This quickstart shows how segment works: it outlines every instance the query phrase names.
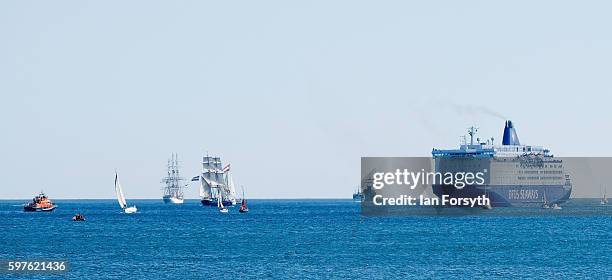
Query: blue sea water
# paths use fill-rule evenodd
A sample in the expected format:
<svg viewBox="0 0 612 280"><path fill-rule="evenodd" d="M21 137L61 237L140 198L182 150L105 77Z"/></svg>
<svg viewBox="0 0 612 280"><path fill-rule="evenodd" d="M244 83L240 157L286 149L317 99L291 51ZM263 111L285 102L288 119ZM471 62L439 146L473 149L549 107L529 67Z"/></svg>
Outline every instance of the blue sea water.
<svg viewBox="0 0 612 280"><path fill-rule="evenodd" d="M64 259L70 261L70 270L67 274L50 276L36 275L35 279L137 279L276 278L316 279L321 278L359 278L376 279L399 278L579 278L612 279L612 225L611 206L599 206L597 201L575 199L563 205L562 215L524 215L429 217L361 217L359 204L349 200L250 200L250 214L239 214L236 207L224 216L214 208L200 206L198 200L189 200L183 205L165 205L159 200L137 200L129 202L138 206L140 213L129 215L120 212L115 200L57 200L58 207L53 213L25 213L20 206L24 201L0 201L0 260ZM87 222L72 222L71 217L77 212L83 212ZM34 279L32 275L4 275L0 278Z"/></svg>

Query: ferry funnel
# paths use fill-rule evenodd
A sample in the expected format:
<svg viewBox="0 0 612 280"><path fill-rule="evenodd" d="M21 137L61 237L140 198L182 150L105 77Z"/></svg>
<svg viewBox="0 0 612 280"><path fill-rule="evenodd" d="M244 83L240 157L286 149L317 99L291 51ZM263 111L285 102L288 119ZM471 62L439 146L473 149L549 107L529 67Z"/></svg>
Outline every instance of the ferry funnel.
<svg viewBox="0 0 612 280"><path fill-rule="evenodd" d="M503 136L502 145L520 145L520 143L516 132L511 121L509 119L507 122L506 120Z"/></svg>

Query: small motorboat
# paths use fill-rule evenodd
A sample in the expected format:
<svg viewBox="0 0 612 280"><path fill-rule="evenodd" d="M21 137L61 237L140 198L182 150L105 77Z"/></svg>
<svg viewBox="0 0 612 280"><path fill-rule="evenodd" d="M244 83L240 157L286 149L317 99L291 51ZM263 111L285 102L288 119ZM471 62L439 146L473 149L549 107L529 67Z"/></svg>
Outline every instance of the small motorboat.
<svg viewBox="0 0 612 280"><path fill-rule="evenodd" d="M49 212L54 210L57 207L42 191L39 195L34 198L33 198L32 202L28 203L29 204L24 205L24 211L29 212Z"/></svg>
<svg viewBox="0 0 612 280"><path fill-rule="evenodd" d="M541 207L543 208L541 209L550 209L550 206L546 198L546 192L544 192L542 203L543 203Z"/></svg>
<svg viewBox="0 0 612 280"><path fill-rule="evenodd" d="M85 221L85 217L82 214L78 213L72 217L72 221Z"/></svg>
<svg viewBox="0 0 612 280"><path fill-rule="evenodd" d="M555 204L552 205L552 209L557 210L561 210L562 209L559 205L555 203Z"/></svg>

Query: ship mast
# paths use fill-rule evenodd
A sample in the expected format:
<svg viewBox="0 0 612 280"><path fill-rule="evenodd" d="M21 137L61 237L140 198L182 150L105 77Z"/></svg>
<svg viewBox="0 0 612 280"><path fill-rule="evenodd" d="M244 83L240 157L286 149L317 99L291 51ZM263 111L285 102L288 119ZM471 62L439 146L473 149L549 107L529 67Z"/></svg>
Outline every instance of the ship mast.
<svg viewBox="0 0 612 280"><path fill-rule="evenodd" d="M173 153L171 157L168 161L167 173L167 177L164 178L163 181L166 185L165 190L165 195L169 195L173 197L183 198L183 187L180 182L184 180L184 178L180 177L178 161L178 155Z"/></svg>
<svg viewBox="0 0 612 280"><path fill-rule="evenodd" d="M468 133L470 137L470 145L474 145L474 137L476 134L479 128L472 126L468 128Z"/></svg>

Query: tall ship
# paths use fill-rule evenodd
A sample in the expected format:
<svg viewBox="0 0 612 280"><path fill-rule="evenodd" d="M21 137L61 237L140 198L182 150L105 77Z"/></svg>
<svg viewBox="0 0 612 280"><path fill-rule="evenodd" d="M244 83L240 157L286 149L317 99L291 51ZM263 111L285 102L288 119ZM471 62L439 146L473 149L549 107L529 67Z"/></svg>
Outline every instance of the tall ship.
<svg viewBox="0 0 612 280"><path fill-rule="evenodd" d="M203 157L202 164L202 174L191 179L194 181L200 181L200 186L199 190L202 204L208 206L217 206L220 199L223 206L232 206L237 204L236 195L236 191L229 164L223 167L222 162L220 157L213 157L208 155Z"/></svg>
<svg viewBox="0 0 612 280"><path fill-rule="evenodd" d="M451 198L472 198L485 196L489 198L492 207L506 207L517 206L536 207L561 204L569 200L572 189L570 177L565 170L563 160L553 156L548 149L540 146L521 145L512 121L506 121L501 145L494 145L494 137L482 142L480 138L475 139L477 128L471 127L468 131L470 142L465 138L459 149L433 149L432 154L436 173L455 172L483 172L484 184L471 184L459 189L452 185L436 184L432 186L434 194L438 196L447 195Z"/></svg>
<svg viewBox="0 0 612 280"><path fill-rule="evenodd" d="M163 199L164 203L178 204L182 204L184 201L184 192L183 190L184 186L183 184L184 178L180 177L179 173L178 156L177 154L172 154L171 158L168 160L167 169L167 176L162 179L162 183L165 183Z"/></svg>
<svg viewBox="0 0 612 280"><path fill-rule="evenodd" d="M41 193L32 199L32 201L27 204L24 205L24 211L29 212L48 212L53 211L56 207L56 206L41 190Z"/></svg>
<svg viewBox="0 0 612 280"><path fill-rule="evenodd" d="M364 197L362 192L360 186L357 186L356 190L353 194L352 197L353 201L357 201L360 202L362 201Z"/></svg>

